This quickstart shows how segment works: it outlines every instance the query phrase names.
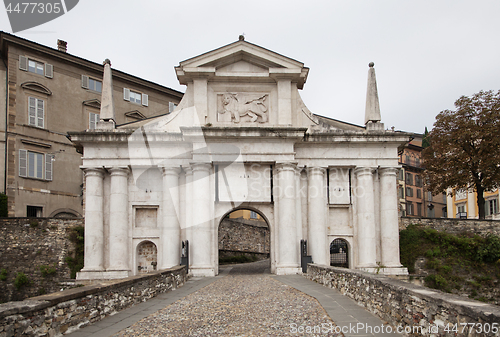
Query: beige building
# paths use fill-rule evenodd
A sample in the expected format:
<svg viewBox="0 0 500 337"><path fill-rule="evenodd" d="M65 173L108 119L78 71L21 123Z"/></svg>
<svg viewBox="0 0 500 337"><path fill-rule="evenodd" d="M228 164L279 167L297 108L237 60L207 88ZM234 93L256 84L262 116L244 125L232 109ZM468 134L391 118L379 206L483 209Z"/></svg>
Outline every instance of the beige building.
<svg viewBox="0 0 500 337"><path fill-rule="evenodd" d="M0 32L0 53L2 60L0 64L0 151L0 191L8 196L9 216L36 216L49 217L82 216L83 175L80 169L82 154L76 152L74 145L66 138L67 132L94 128L99 117L103 72L103 65L80 58L67 52L66 42L60 40L56 49L35 43L4 32ZM113 69L113 95L117 113L116 118L117 125L166 114L174 109L182 97L183 93Z"/></svg>

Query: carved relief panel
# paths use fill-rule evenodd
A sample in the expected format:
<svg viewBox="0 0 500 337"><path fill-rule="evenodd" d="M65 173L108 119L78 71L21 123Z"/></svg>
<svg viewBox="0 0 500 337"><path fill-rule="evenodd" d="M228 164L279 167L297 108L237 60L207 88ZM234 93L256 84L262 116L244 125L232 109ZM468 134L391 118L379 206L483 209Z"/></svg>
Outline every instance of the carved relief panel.
<svg viewBox="0 0 500 337"><path fill-rule="evenodd" d="M268 102L269 94L255 93L231 93L227 92L222 94L217 94L217 121L222 122L245 123L267 123L269 119Z"/></svg>

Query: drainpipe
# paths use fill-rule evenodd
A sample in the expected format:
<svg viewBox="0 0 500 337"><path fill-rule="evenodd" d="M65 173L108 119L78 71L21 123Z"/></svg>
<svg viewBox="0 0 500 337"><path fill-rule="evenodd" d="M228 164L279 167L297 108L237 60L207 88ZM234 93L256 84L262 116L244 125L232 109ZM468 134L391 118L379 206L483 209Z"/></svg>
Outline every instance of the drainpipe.
<svg viewBox="0 0 500 337"><path fill-rule="evenodd" d="M2 56L0 52L0 56L5 67L5 78L6 76L5 83L5 139L4 170L4 188L3 192L6 196L7 176L7 142L8 136L7 138L8 126L8 68L4 58Z"/></svg>

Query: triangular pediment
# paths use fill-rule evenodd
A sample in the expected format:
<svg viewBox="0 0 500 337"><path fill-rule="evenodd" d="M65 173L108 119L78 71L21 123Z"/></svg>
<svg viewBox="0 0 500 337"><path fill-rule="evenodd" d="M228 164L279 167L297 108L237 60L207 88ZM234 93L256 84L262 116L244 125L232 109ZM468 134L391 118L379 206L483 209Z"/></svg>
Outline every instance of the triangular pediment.
<svg viewBox="0 0 500 337"><path fill-rule="evenodd" d="M98 99L90 99L92 100L87 100L82 102L83 105L91 107L98 109L100 109L101 105L101 101Z"/></svg>
<svg viewBox="0 0 500 337"><path fill-rule="evenodd" d="M267 74L269 72L268 68L253 64L245 60L241 60L236 62L221 66L216 68L216 72L219 73L263 73Z"/></svg>
<svg viewBox="0 0 500 337"><path fill-rule="evenodd" d="M125 114L126 118L127 117L138 120L141 120L146 118L146 116L139 111L138 110L135 110L127 112Z"/></svg>
<svg viewBox="0 0 500 337"><path fill-rule="evenodd" d="M243 60L263 67L272 68L303 68L304 64L298 61L251 43L244 41L238 41L184 61L180 62L180 67L216 67L216 68Z"/></svg>

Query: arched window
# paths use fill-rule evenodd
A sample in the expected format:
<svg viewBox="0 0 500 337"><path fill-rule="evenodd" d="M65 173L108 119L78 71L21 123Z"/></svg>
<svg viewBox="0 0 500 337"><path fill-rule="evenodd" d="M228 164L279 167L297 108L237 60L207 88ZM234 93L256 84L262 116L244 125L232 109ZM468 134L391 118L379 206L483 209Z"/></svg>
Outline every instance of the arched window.
<svg viewBox="0 0 500 337"><path fill-rule="evenodd" d="M330 247L330 265L333 266L340 267L349 268L349 263L348 246L347 242L343 239L336 239L331 242Z"/></svg>

